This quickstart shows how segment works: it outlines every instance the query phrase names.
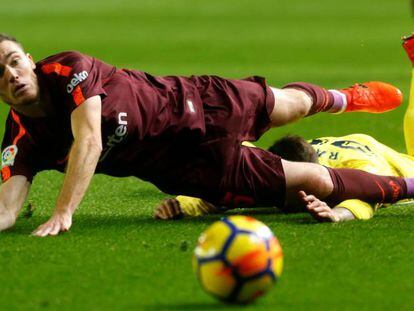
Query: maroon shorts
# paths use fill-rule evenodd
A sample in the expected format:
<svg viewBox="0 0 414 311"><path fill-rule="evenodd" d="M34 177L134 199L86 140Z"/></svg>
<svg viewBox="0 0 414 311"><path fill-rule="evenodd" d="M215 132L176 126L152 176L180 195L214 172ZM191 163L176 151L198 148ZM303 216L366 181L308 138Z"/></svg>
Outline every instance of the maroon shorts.
<svg viewBox="0 0 414 311"><path fill-rule="evenodd" d="M270 128L270 121L269 116L274 107L274 95L270 88L267 86L264 78L255 76L240 80L225 79L215 76L195 76L191 78L197 86L203 106L207 134L208 138L233 136L241 141L255 141L265 132Z"/></svg>
<svg viewBox="0 0 414 311"><path fill-rule="evenodd" d="M153 181L161 190L173 194L182 194L201 198L215 204L231 207L236 207L257 205L262 206L282 206L285 199L285 177L280 157L264 150L242 146L242 141L256 141L270 126L269 116L274 106L274 94L266 84L264 79L259 77L253 77L242 80L233 80L225 79L214 76L200 76L191 78L197 86L203 104L206 129L206 134L202 141L191 153L191 159L169 171L166 175L158 176L157 181Z"/></svg>

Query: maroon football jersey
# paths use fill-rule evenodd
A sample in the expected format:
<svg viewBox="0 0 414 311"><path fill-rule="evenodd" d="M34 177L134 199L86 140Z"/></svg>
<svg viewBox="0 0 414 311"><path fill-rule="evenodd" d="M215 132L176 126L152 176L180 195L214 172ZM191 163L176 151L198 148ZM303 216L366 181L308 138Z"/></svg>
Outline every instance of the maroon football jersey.
<svg viewBox="0 0 414 311"><path fill-rule="evenodd" d="M137 176L143 178L150 174L154 174L173 164L174 160L192 140L197 140L205 131L204 117L197 89L191 78L179 77L154 77L144 72L118 69L95 58L73 51L56 54L37 63L35 71L39 82L42 101L48 101L54 112L47 117L37 118L29 118L11 109L6 122L6 128L2 146L2 175L3 181L15 175L25 175L30 181L38 171L54 169L64 171L73 139L70 120L71 112L86 99L99 94L102 100L102 138L103 150L96 172L116 176Z"/></svg>
<svg viewBox="0 0 414 311"><path fill-rule="evenodd" d="M216 76L168 77L155 77L143 72L116 68L92 57L76 52L64 52L37 62L35 71L39 81L41 101L51 108L47 117L30 118L10 109L2 146L2 177L4 182L13 175L24 175L31 181L37 172L54 169L64 172L73 140L71 128L71 112L91 96L100 96L102 100L102 116L101 121L103 149L95 172L115 176L135 176L151 182L163 191L172 194L182 194L199 197L213 203L231 206L255 202L264 205L272 205L283 201L285 180L280 158L268 152L253 148L241 148L241 142L257 140L270 126L269 115L274 106L274 96L262 77L252 77L240 80L224 79Z"/></svg>

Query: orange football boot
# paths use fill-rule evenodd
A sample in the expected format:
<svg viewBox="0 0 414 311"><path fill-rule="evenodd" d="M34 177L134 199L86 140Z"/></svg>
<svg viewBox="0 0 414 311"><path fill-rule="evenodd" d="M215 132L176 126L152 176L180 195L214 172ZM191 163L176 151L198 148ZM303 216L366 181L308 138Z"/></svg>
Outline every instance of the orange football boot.
<svg viewBox="0 0 414 311"><path fill-rule="evenodd" d="M409 35L411 36L406 36L402 38L403 42L402 44L411 62L413 67L414 67L414 34Z"/></svg>
<svg viewBox="0 0 414 311"><path fill-rule="evenodd" d="M346 96L347 102L346 112L358 111L362 112L379 113L385 112L397 108L402 102L402 94L400 90L392 85L383 82L374 81L370 82L365 82L360 84L356 84L348 88L337 90Z"/></svg>

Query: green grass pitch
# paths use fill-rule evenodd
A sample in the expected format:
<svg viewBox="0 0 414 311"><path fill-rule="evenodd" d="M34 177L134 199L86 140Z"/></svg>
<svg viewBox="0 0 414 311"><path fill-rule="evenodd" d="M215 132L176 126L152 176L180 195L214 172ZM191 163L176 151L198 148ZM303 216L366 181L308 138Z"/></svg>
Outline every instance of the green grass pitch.
<svg viewBox="0 0 414 311"><path fill-rule="evenodd" d="M411 68L400 45L400 37L414 30L410 2L406 0L355 0L343 1L321 0L208 0L108 0L36 1L1 1L1 31L17 36L36 60L63 50L74 49L96 56L120 67L136 68L160 75L175 74L214 74L235 78L255 74L265 76L271 85L278 86L302 79L332 88L346 86L358 81L383 80L396 84L408 95ZM116 179L97 175L75 217L71 231L58 237L40 239L29 236L32 230L49 218L63 175L53 172L45 172L36 177L29 200L36 209L31 218L20 217L13 229L0 234L0 309L6 310L222 310L240 308L221 304L208 296L201 290L192 272L191 257L198 236L217 216L172 222L160 222L152 219L152 209L165 196L153 186L132 178ZM280 281L270 293L244 310L403 310L414 308L414 254L413 205L381 210L372 221L337 224L317 224L307 215L280 215L264 209L240 212L251 214L270 226L281 242L285 257L285 269ZM339 116L319 115L290 126L272 130L262 138L258 145L266 147L277 137L286 133L299 133L309 138L324 135L340 135L358 132L369 134L404 153L402 119L408 99L401 108L383 115L356 114ZM4 124L6 108L2 105L0 116Z"/></svg>

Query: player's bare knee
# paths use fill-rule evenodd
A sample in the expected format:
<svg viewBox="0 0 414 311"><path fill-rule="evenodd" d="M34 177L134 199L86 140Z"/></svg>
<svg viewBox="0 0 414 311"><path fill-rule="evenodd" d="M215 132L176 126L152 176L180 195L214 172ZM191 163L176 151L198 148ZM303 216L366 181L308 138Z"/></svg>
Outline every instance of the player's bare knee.
<svg viewBox="0 0 414 311"><path fill-rule="evenodd" d="M315 164L314 167L315 167L315 171L313 175L313 179L309 184L309 188L314 190L317 189L317 192L313 192L316 194L321 198L323 198L327 196L331 193L333 189L333 185L331 177L328 170L323 166Z"/></svg>
<svg viewBox="0 0 414 311"><path fill-rule="evenodd" d="M311 98L304 92L299 90L293 89L278 89L272 88L275 98L275 105L273 110L270 116L272 126L279 126L293 122L301 118L305 117L308 113L312 104Z"/></svg>
<svg viewBox="0 0 414 311"><path fill-rule="evenodd" d="M316 195L322 198L325 197L331 193L333 188L333 184L328 170L324 167L318 164L299 162L292 162L283 160L282 162L285 174L286 180L287 193L295 195L300 190Z"/></svg>

